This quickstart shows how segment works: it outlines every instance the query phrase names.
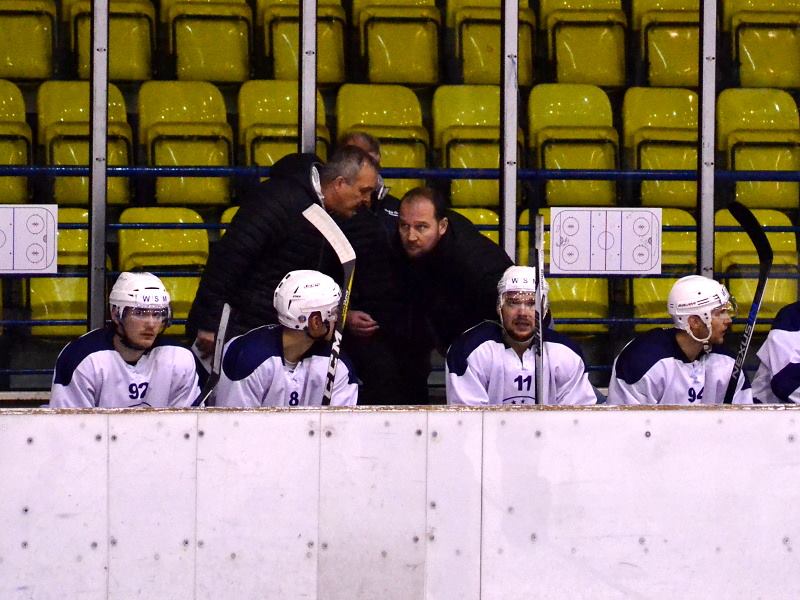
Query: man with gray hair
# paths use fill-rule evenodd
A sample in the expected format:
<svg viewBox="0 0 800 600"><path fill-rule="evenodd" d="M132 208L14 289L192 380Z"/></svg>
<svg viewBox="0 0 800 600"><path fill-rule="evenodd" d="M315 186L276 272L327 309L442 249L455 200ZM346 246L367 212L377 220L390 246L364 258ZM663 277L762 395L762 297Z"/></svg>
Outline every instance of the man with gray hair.
<svg viewBox="0 0 800 600"><path fill-rule="evenodd" d="M278 322L271 300L276 286L287 272L299 269L311 269L323 272L339 282L342 278L341 266L333 250L319 231L301 213L312 204L320 204L327 212L340 219L348 219L369 202L377 184L377 163L369 154L358 148L348 146L334 153L325 165L314 154L293 154L285 156L273 165L269 179L257 187L254 194L242 199L241 206L224 235L212 249L189 315L187 330L196 334L196 346L203 358L213 353L215 334L224 303L229 303L234 311L229 330L233 336L265 324Z"/></svg>

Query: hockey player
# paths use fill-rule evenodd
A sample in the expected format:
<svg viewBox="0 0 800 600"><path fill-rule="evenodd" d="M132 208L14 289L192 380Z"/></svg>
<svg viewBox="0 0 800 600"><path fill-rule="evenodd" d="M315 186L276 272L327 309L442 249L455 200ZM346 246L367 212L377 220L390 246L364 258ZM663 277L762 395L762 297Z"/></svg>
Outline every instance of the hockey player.
<svg viewBox="0 0 800 600"><path fill-rule="evenodd" d="M535 404L535 335L537 319L535 272L534 267L510 266L503 274L498 284L497 311L502 322L486 321L470 329L457 338L446 354L446 392L448 404L461 404L477 406L508 404ZM565 336L547 327L544 331L543 384L544 404L596 404L596 398L593 388L590 384L581 352L575 344ZM547 310L547 286L545 282L542 295L544 310Z"/></svg>
<svg viewBox="0 0 800 600"><path fill-rule="evenodd" d="M796 302L782 308L777 314L767 338L757 354L761 362L752 384L754 398L763 403L800 403L800 302Z"/></svg>
<svg viewBox="0 0 800 600"><path fill-rule="evenodd" d="M722 404L735 359L720 346L735 314L735 302L722 284L706 277L691 275L680 279L674 284L668 296L667 309L674 322L674 328L660 328L649 331L637 337L626 346L615 360L610 382L608 400L609 404ZM752 403L752 390L743 370L733 400L737 404Z"/></svg>
<svg viewBox="0 0 800 600"><path fill-rule="evenodd" d="M288 273L275 289L273 302L281 325L266 325L252 330L227 342L224 350L221 373L216 392L217 399L216 406L232 407L287 406L312 406L321 405L330 356L330 341L337 318L337 309L341 294L340 287L328 276L314 270L296 270ZM337 366L331 405L356 405L358 391L357 383L346 358L342 357Z"/></svg>
<svg viewBox="0 0 800 600"><path fill-rule="evenodd" d="M192 406L200 395L194 357L190 350L164 341L159 336L168 325L171 316L170 297L159 278L149 273L122 272L110 292L109 303L112 325L92 331L69 343L57 357L49 407L66 408L181 407Z"/></svg>

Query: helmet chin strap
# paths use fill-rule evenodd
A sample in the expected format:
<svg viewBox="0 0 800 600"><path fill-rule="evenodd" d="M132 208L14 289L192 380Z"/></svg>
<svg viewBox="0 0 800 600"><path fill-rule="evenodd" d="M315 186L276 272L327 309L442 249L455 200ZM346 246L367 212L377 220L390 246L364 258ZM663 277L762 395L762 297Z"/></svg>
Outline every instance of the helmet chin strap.
<svg viewBox="0 0 800 600"><path fill-rule="evenodd" d="M700 318L706 326L708 334L703 340L695 336L690 325L687 319L687 327L684 329L694 341L703 344L703 348L704 352L708 352L712 349L709 342L712 332L711 323L700 317L697 315Z"/></svg>

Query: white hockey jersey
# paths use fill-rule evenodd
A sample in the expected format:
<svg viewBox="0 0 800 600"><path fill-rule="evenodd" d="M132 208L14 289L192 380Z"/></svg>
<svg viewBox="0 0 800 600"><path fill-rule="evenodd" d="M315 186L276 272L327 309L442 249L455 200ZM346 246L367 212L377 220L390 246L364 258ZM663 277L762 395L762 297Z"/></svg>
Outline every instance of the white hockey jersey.
<svg viewBox="0 0 800 600"><path fill-rule="evenodd" d="M100 328L89 332L68 344L59 355L56 362L49 406L55 408L71 408L184 407L193 406L200 396L195 359L190 350L159 339L151 349L143 354L136 364L128 364L113 347L114 331L110 328Z"/></svg>
<svg viewBox="0 0 800 600"><path fill-rule="evenodd" d="M522 358L503 340L503 328L498 322L485 321L460 335L448 350L446 361L446 394L448 404L478 406L512 404L535 404L535 351L532 345L524 353ZM587 405L596 403L596 396L588 378L581 351L574 343L565 336L551 329L545 329L543 365L546 376L543 380L544 404Z"/></svg>
<svg viewBox="0 0 800 600"><path fill-rule="evenodd" d="M689 361L678 344L676 336L679 330L659 328L648 331L629 342L615 360L609 385L608 404L662 404L666 405L719 404L723 401L735 359L721 347L713 346L710 353L702 353L695 361ZM742 370L733 400L733 404L749 404L753 402L750 384Z"/></svg>
<svg viewBox="0 0 800 600"><path fill-rule="evenodd" d="M776 316L767 338L757 354L761 362L753 381L753 397L764 403L800 403L800 301L781 308Z"/></svg>
<svg viewBox="0 0 800 600"><path fill-rule="evenodd" d="M315 343L293 368L285 365L283 358L282 325L266 325L252 330L227 342L224 351L220 379L216 389L216 407L300 406L317 406L321 405L330 356L330 344L326 342ZM357 381L347 357L341 356L337 366L331 402L332 406L356 405L358 392Z"/></svg>

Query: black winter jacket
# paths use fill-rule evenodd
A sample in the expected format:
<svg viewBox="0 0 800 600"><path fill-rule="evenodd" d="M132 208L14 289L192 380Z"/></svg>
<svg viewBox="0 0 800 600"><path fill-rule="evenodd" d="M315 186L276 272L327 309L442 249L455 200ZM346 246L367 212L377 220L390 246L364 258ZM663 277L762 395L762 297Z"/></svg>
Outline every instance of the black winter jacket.
<svg viewBox="0 0 800 600"><path fill-rule="evenodd" d="M223 304L231 303L234 317L230 332L234 335L264 324L278 322L273 305L273 294L277 285L287 272L298 269L313 269L322 271L341 283L342 270L334 252L322 236L302 215L303 210L319 200L311 182L312 165L322 162L312 154L291 154L276 162L272 169L270 179L257 187L255 193L244 201L224 235L212 249L188 318L190 335L200 329L216 331Z"/></svg>
<svg viewBox="0 0 800 600"><path fill-rule="evenodd" d="M473 223L458 213L447 211L448 229L431 252L417 259L408 261L409 284L415 295L414 303L417 310L426 317L436 337L436 346L443 354L452 342L464 331L486 319L497 320L497 285L503 272L514 263L501 248L482 234Z"/></svg>
<svg viewBox="0 0 800 600"><path fill-rule="evenodd" d="M382 331L394 337L408 338L410 323L410 296L403 277L404 269L403 264L404 260L393 243L397 230L399 200L391 195L380 199L374 198L371 208L362 208L352 218L338 223L353 246L357 257L350 309L364 311L379 323Z"/></svg>

